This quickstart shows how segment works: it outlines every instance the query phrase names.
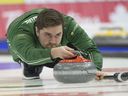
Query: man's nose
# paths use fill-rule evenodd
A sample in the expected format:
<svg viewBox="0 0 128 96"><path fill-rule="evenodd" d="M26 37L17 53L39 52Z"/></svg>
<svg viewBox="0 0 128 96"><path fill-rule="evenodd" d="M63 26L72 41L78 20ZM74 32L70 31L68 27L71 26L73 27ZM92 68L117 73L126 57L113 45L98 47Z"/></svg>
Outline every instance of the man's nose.
<svg viewBox="0 0 128 96"><path fill-rule="evenodd" d="M55 44L57 40L57 38L55 37L51 37L51 41L49 41L53 44Z"/></svg>

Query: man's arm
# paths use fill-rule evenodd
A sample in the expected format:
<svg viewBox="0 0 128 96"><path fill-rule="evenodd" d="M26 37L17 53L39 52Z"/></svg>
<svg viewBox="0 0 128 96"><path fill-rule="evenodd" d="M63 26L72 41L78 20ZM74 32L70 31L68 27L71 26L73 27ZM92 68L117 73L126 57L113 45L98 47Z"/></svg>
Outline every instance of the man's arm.
<svg viewBox="0 0 128 96"><path fill-rule="evenodd" d="M38 65L47 63L51 63L52 62L51 55L51 51L50 47L48 50L48 48L46 49L40 48L36 48L35 44L33 43L35 42L32 37L26 34L19 34L15 36L11 42L10 46L12 53L18 56L18 58L19 58L26 63L32 65Z"/></svg>
<svg viewBox="0 0 128 96"><path fill-rule="evenodd" d="M37 48L34 43L35 42L32 37L26 34L19 34L15 36L11 43L11 49L16 56L17 54L18 58L19 58L24 62L31 65L39 65L53 62L54 59L59 58L63 59L75 57L76 55L72 53L73 49L66 46L62 46L53 48Z"/></svg>
<svg viewBox="0 0 128 96"><path fill-rule="evenodd" d="M76 22L72 19L69 24L68 26L69 28L69 32L67 36L70 43L71 43L80 50L84 52L85 54L89 54L89 58L91 58L96 66L98 70L102 70L102 56L95 43L86 33Z"/></svg>

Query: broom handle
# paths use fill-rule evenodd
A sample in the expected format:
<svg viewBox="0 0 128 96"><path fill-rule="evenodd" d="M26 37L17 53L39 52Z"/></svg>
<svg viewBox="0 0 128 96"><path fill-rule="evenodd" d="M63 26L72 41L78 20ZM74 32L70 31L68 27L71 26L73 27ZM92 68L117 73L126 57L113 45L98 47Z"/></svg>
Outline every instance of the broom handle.
<svg viewBox="0 0 128 96"><path fill-rule="evenodd" d="M114 75L107 75L103 77L105 78L103 79L114 79Z"/></svg>

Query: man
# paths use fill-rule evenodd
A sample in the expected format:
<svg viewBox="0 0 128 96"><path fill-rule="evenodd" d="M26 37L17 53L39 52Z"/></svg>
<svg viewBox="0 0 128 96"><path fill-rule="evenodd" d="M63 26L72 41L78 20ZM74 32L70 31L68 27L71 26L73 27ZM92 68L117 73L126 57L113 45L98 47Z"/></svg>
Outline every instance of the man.
<svg viewBox="0 0 128 96"><path fill-rule="evenodd" d="M73 54L74 49L68 46L67 45L67 44L72 45L79 50L83 51L86 54L90 54L94 63L96 65L98 72L96 72L102 76L102 72L100 72L102 70L102 57L95 44L88 36L82 28L76 23L72 17L68 16L65 15L53 9L49 9L43 8L45 9L35 9L28 12L27 12L13 21L10 25L8 29L7 36L8 42L10 49L10 51L13 57L14 61L15 61L21 64L24 70L23 69L24 78L28 79L32 79L39 78L39 74L41 73L43 66L47 66L48 67L53 68L56 63L57 63L56 58L66 59L68 58L72 58L76 56L77 55ZM98 79L99 75L97 75Z"/></svg>

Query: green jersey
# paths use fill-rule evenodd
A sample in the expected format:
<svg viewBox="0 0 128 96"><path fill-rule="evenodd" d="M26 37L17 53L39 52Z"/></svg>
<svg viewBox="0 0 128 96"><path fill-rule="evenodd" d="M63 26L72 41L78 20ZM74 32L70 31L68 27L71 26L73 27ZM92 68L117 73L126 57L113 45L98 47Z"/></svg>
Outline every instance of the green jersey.
<svg viewBox="0 0 128 96"><path fill-rule="evenodd" d="M12 55L14 60L17 62L20 60L30 65L40 65L48 63L52 63L53 61L51 58L51 48L45 48L42 46L41 45L36 35L35 29L35 25L36 19L39 13L44 10L49 10L47 9L35 9L25 13L19 17L14 20L10 25L8 29L7 36L8 42L10 49L10 51ZM60 45L63 46L68 45L66 44L70 43L77 47L77 48L85 53L90 54L90 56L99 71L102 67L102 57L93 40L89 38L85 31L77 24L73 18L69 16L63 15L64 21L64 27L62 40Z"/></svg>

